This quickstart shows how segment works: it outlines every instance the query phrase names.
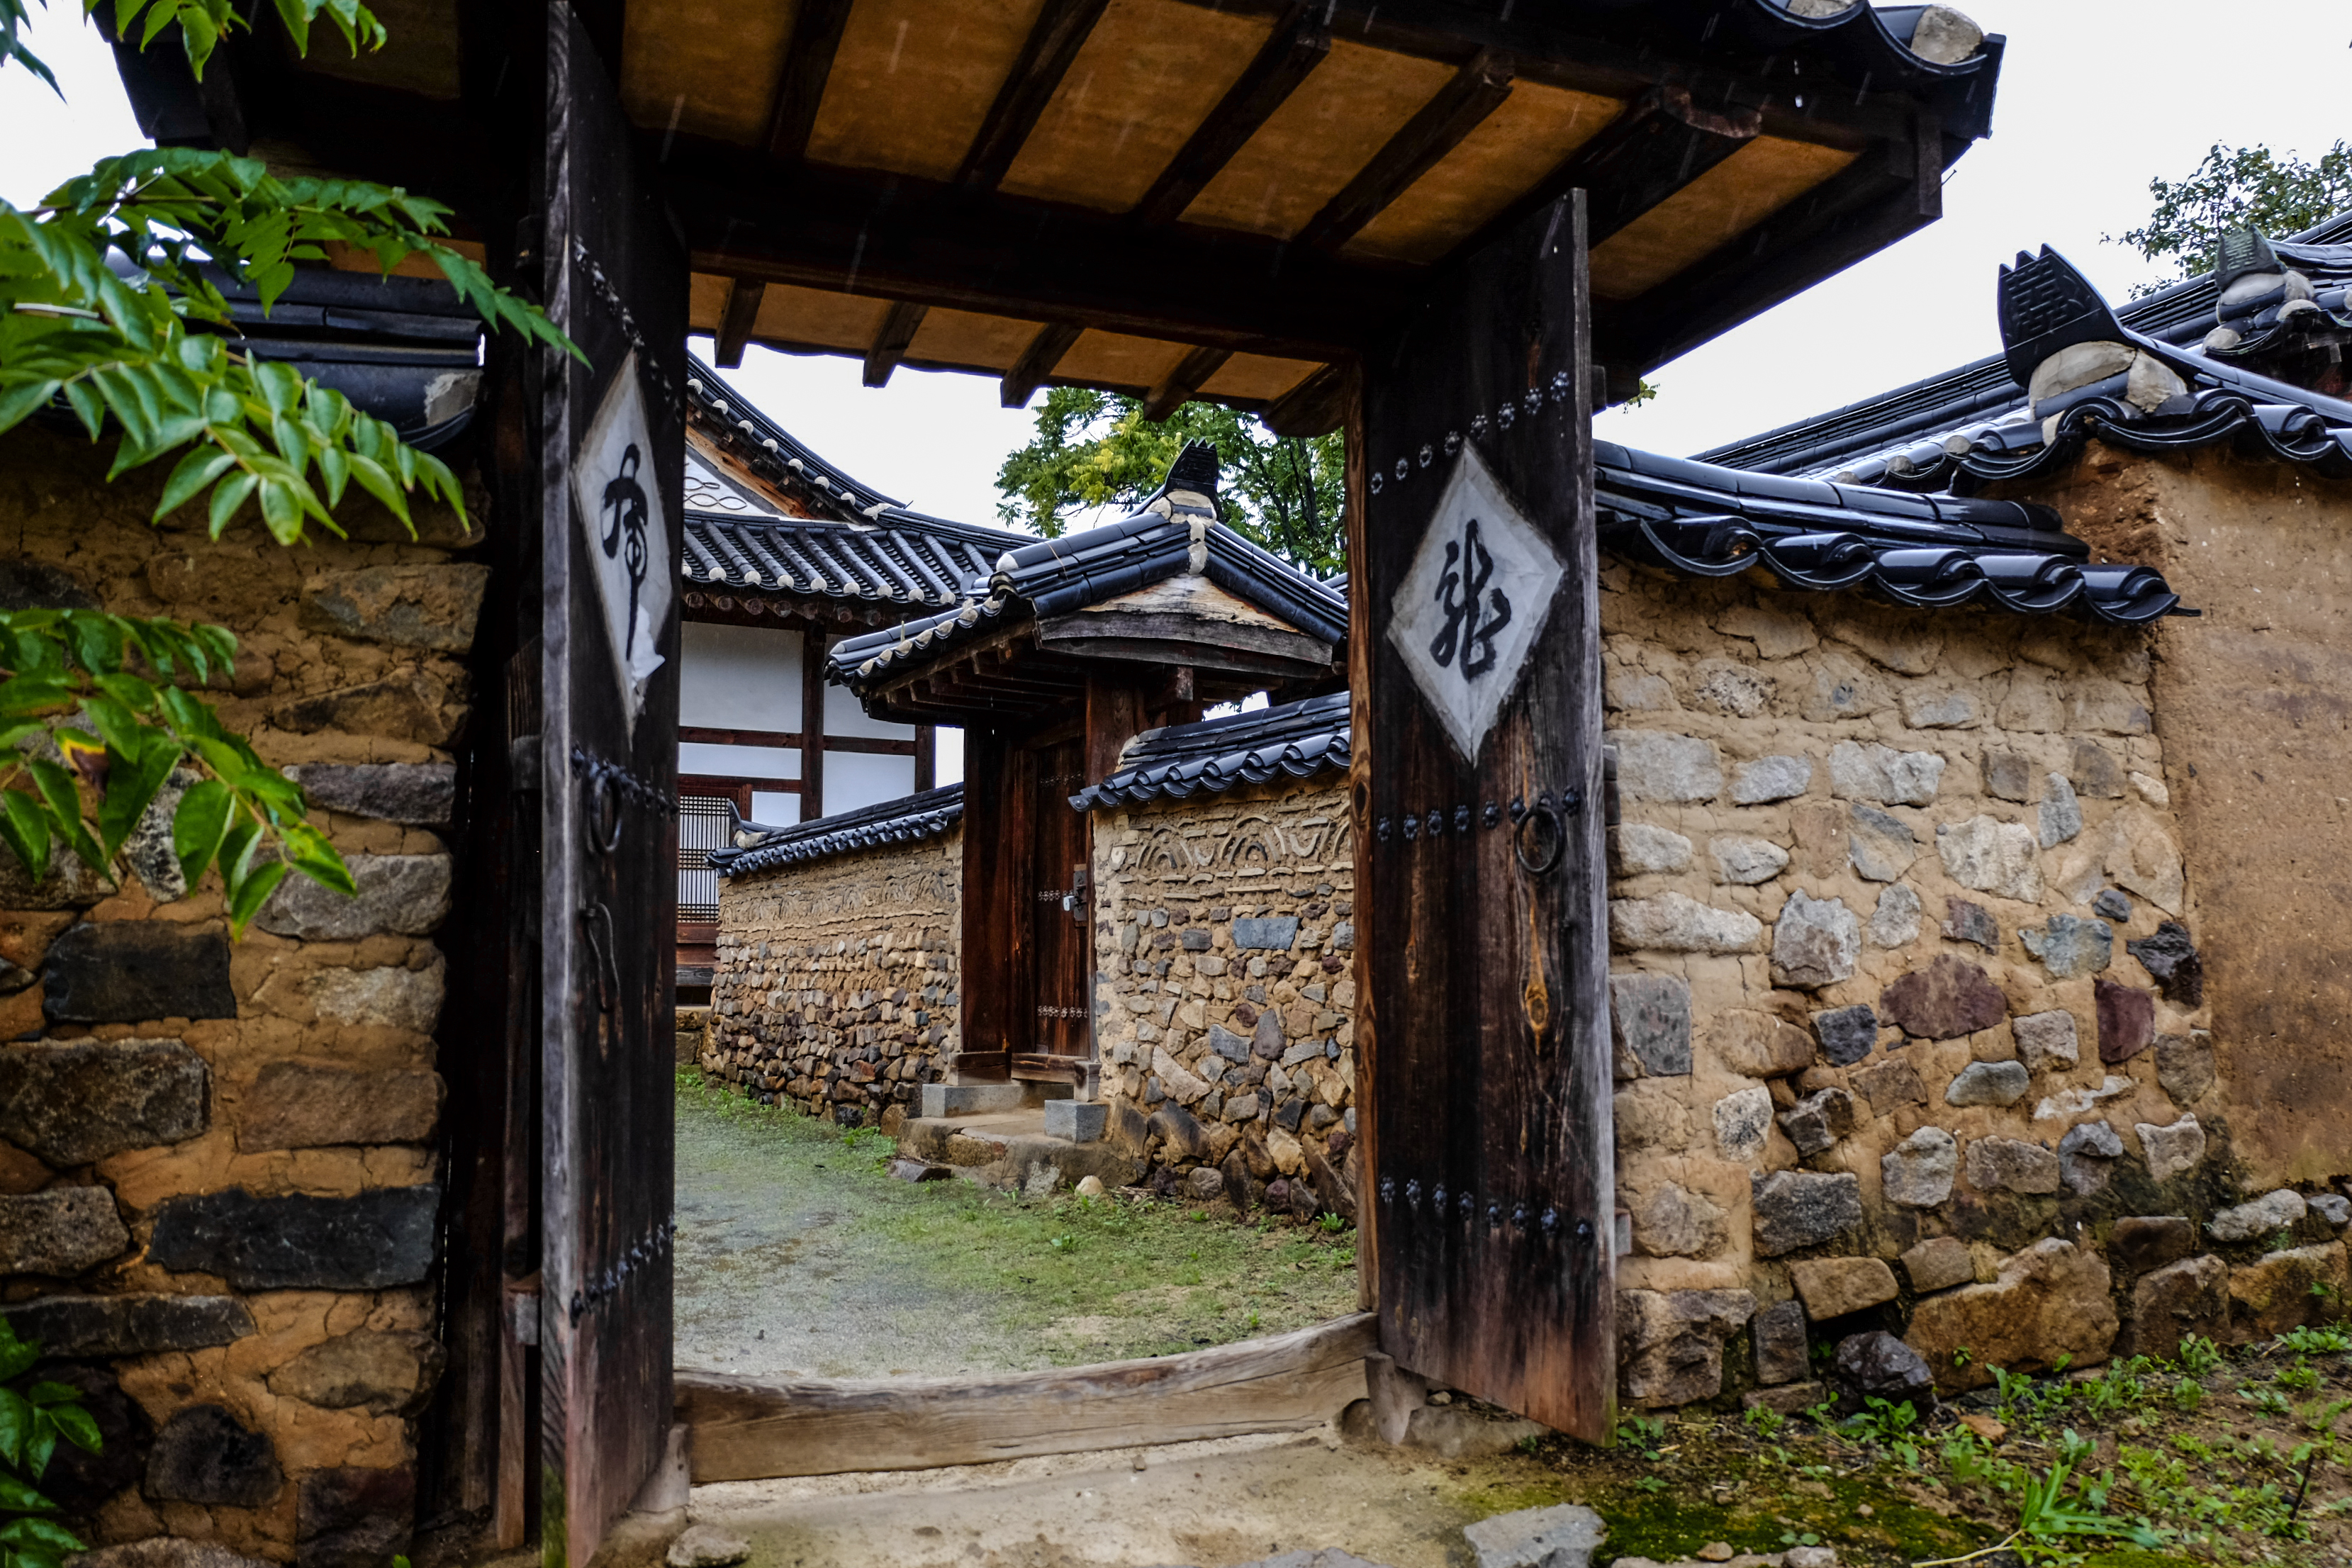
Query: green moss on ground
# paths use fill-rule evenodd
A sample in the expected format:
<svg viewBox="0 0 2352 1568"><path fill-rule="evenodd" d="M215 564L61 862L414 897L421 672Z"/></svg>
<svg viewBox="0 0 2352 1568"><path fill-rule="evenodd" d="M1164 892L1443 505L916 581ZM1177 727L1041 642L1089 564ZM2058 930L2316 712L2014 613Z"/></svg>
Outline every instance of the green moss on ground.
<svg viewBox="0 0 2352 1568"><path fill-rule="evenodd" d="M676 1095L680 1131L727 1129L726 1153L701 1176L740 1192L774 1192L777 1204L823 1205L827 1246L846 1250L859 1268L903 1274L908 1299L954 1311L960 1341L1001 1340L1006 1365L1075 1364L1175 1352L1310 1326L1357 1310L1354 1234L1270 1220L1240 1223L1224 1212L1115 1195L1088 1201L1066 1193L1034 1202L959 1180L908 1184L886 1173L895 1145L876 1130L844 1130L793 1110L759 1105L681 1072Z"/></svg>

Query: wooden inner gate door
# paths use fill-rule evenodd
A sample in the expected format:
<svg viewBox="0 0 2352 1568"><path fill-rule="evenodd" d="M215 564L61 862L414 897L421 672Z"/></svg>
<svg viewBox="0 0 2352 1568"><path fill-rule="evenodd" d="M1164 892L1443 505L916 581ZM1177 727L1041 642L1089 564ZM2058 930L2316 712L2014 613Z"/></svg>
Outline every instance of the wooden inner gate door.
<svg viewBox="0 0 2352 1568"><path fill-rule="evenodd" d="M1028 772L1032 795L1031 897L1028 921L1031 933L1033 1020L1027 1033L1029 1050L1014 1052L1013 1076L1070 1082L1091 1055L1088 984L1092 935L1088 816L1071 807L1068 798L1085 786L1083 738L1074 737L1031 748Z"/></svg>

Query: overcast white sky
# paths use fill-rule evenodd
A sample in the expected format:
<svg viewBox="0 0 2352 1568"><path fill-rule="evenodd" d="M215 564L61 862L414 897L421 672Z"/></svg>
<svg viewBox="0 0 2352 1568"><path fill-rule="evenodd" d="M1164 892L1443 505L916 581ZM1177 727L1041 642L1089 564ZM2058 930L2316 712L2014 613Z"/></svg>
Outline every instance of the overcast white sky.
<svg viewBox="0 0 2352 1568"><path fill-rule="evenodd" d="M1973 0L1961 7L2009 40L1992 137L1962 158L1945 185L1946 217L1929 228L1653 374L1663 395L1647 407L1602 416L1605 437L1674 454L1695 452L1913 381L1998 349L1991 290L1998 261L2046 242L2063 251L2119 302L2150 271L2126 250L2100 241L2145 219L2149 177L2185 175L2211 143L2262 144L2314 157L2352 130L2352 5L2335 0ZM977 522L994 522L996 466L1031 433L1030 415L1000 407L994 379L901 369L883 391L863 389L856 361L783 355L755 348L730 379L764 410L853 477L925 510ZM79 0L52 0L30 36L67 88L64 106L20 70L0 70L0 197L25 204L102 154L135 144L138 135L104 47L79 17Z"/></svg>

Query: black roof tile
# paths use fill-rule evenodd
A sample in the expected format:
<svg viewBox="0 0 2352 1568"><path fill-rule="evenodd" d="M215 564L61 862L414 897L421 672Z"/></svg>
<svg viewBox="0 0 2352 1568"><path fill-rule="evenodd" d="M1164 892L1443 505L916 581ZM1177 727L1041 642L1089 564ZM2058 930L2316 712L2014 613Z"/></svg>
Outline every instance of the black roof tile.
<svg viewBox="0 0 2352 1568"><path fill-rule="evenodd" d="M709 861L722 876L740 876L871 848L942 837L960 822L963 808L963 784L957 784L791 826L766 830L751 845L713 851Z"/></svg>
<svg viewBox="0 0 2352 1568"><path fill-rule="evenodd" d="M1351 727L1349 694L1343 691L1249 712L1147 731L1127 743L1111 775L1070 798L1074 808L1097 810L1158 798L1179 799L1282 778L1304 778L1349 768Z"/></svg>

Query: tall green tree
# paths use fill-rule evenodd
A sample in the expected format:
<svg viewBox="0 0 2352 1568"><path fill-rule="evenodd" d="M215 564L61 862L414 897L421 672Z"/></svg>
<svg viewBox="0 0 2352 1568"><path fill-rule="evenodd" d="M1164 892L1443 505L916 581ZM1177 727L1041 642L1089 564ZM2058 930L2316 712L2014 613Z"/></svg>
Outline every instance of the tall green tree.
<svg viewBox="0 0 2352 1568"><path fill-rule="evenodd" d="M2313 163L2293 153L2279 154L2262 145L2231 150L2216 142L2191 173L2177 182L2156 177L2148 184L2155 205L2147 224L2119 236L2119 241L2148 259L2168 265L2168 275L2134 289L2139 296L2211 270L2220 236L2226 227L2250 226L2273 238L2301 231L2352 206L2352 146L2340 140Z"/></svg>
<svg viewBox="0 0 2352 1568"><path fill-rule="evenodd" d="M410 496L420 490L465 515L461 487L447 467L291 366L244 353L215 276L255 287L266 311L305 264L324 264L331 242L370 253L386 271L412 254L427 256L488 324L579 353L553 324L443 241L448 209L394 186L273 175L260 161L193 149L151 149L106 159L27 210L0 201L0 434L61 400L94 442L113 442L110 475L172 458L154 518L203 500L211 535L253 515L281 545L304 543L310 525L341 534L332 514L354 484L408 523ZM121 849L152 805L176 783L173 845L189 885L217 866L233 929L241 931L289 871L352 893L350 871L308 815L301 789L260 759L193 692L231 668L236 639L224 628L73 611L0 611L0 840L37 882L62 848L95 872L120 874ZM142 49L173 32L198 79L219 42L260 8L233 0L81 0L82 11ZM361 0L271 0L279 25L304 53L312 23L325 16L354 52L382 46L385 30ZM26 0L0 0L0 70L13 65L56 89L55 77L26 43Z"/></svg>
<svg viewBox="0 0 2352 1568"><path fill-rule="evenodd" d="M1036 410L1034 439L1006 458L997 478L1000 518L1012 525L1034 527L1049 538L1061 535L1072 512L1105 506L1133 506L1155 491L1187 441L1207 439L1218 452L1226 523L1311 575L1328 576L1345 569L1344 442L1339 433L1307 439L1274 436L1256 416L1202 401L1184 404L1164 422L1146 420L1137 398L1081 388L1055 387Z"/></svg>

